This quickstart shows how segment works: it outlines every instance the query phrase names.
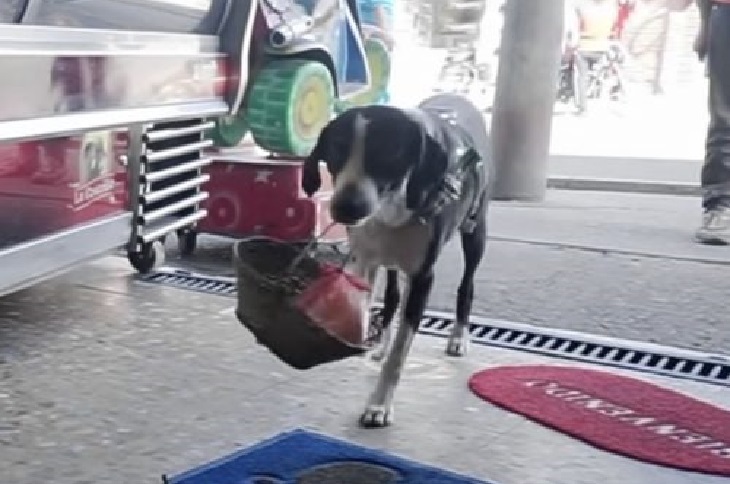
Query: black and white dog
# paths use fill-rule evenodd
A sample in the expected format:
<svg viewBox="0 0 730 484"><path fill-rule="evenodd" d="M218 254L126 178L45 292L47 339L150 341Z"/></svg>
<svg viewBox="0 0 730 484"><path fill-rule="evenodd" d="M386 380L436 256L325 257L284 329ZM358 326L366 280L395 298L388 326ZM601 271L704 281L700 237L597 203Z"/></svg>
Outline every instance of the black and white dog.
<svg viewBox="0 0 730 484"><path fill-rule="evenodd" d="M469 341L468 324L473 298L473 278L485 250L487 234L487 212L491 174L488 136L482 113L468 101L456 95L444 94L431 97L412 110L383 106L373 106L351 109L338 116L324 128L313 151L304 162L302 188L309 197L320 188L319 162L324 161L333 178L334 190L330 205L332 220L346 225L354 270L373 284L379 267L388 268L381 324L384 329L381 344L374 357L380 359L390 347L378 381L359 423L366 427L384 427L393 421L393 395L413 339L427 304L434 280L434 266L444 246L456 232L460 232L465 264L457 300L457 321L448 340L446 353L453 356L465 355ZM399 272L405 276L405 305L396 334L391 343L389 326L400 305Z"/></svg>

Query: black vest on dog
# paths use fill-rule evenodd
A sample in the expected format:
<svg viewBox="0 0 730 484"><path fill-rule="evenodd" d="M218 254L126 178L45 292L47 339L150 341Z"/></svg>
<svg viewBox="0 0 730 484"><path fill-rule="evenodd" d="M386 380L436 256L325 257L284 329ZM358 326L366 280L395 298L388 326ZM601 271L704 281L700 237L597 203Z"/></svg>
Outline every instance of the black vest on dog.
<svg viewBox="0 0 730 484"><path fill-rule="evenodd" d="M471 102L461 96L449 94L441 94L429 98L420 104L417 109L407 112L423 126L429 137L447 156L446 168L439 182L423 196L422 201L416 209L417 215L423 222L439 214L446 205L470 194L471 198L466 216L460 227L461 231L472 232L475 218L482 212L489 195L490 179L490 152L489 139L483 115Z"/></svg>

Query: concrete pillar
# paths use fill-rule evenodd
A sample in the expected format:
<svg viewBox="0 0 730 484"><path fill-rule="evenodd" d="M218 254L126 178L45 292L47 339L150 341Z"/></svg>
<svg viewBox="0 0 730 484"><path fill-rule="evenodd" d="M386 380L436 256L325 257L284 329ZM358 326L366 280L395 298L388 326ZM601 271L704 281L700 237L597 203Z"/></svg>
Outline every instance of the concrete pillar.
<svg viewBox="0 0 730 484"><path fill-rule="evenodd" d="M558 80L564 17L564 0L507 0L505 6L503 33L500 49L498 73L492 120L492 136L496 173L494 192L495 199L508 200L542 200L545 195L552 118Z"/></svg>

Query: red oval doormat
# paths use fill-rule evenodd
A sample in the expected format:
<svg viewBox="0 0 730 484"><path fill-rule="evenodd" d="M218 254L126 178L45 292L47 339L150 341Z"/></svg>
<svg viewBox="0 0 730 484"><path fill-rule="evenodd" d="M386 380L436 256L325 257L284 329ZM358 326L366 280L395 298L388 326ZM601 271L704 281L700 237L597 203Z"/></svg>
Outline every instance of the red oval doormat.
<svg viewBox="0 0 730 484"><path fill-rule="evenodd" d="M644 381L605 372L569 367L547 366L508 366L489 369L477 373L470 378L469 387L480 397L501 407L608 451L644 461L674 468L730 477L730 411L718 407Z"/></svg>

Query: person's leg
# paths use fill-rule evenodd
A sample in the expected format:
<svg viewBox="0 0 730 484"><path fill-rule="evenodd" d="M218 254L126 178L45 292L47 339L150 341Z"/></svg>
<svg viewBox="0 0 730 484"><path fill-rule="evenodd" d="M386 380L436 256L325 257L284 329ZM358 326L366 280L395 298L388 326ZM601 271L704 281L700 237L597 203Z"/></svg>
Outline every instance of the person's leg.
<svg viewBox="0 0 730 484"><path fill-rule="evenodd" d="M730 61L730 5L721 5L714 8L710 16L707 61L707 66L709 81L709 107L710 121L707 134L705 164L702 169L701 180L703 191L703 207L705 212L702 225L696 234L698 241L704 243L726 245L730 244Z"/></svg>

